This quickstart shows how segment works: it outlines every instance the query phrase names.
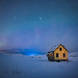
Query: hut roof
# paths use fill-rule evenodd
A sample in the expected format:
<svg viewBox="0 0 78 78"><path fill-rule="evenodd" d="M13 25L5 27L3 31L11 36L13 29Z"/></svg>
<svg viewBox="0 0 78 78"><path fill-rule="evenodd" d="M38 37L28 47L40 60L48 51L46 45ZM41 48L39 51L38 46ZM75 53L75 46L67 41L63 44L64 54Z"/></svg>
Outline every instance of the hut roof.
<svg viewBox="0 0 78 78"><path fill-rule="evenodd" d="M58 45L57 45L51 48L51 51L48 51L54 53L55 50L60 46L61 46L67 51L68 51L65 47L64 45L60 44Z"/></svg>

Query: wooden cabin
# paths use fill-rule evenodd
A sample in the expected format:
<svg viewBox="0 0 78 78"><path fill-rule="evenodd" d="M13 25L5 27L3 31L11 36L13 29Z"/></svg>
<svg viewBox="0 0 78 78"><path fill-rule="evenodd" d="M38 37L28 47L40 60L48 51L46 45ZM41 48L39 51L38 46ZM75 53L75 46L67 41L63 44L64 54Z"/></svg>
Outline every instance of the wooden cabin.
<svg viewBox="0 0 78 78"><path fill-rule="evenodd" d="M48 55L48 60L53 61L67 61L68 59L68 50L61 44L53 51L48 52L47 57Z"/></svg>

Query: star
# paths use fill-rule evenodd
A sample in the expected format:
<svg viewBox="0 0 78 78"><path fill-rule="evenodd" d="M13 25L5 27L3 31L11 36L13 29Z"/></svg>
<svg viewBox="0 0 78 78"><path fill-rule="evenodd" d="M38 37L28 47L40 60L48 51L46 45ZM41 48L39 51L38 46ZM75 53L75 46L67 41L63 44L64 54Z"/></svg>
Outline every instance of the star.
<svg viewBox="0 0 78 78"><path fill-rule="evenodd" d="M39 17L40 20L42 20L42 17Z"/></svg>

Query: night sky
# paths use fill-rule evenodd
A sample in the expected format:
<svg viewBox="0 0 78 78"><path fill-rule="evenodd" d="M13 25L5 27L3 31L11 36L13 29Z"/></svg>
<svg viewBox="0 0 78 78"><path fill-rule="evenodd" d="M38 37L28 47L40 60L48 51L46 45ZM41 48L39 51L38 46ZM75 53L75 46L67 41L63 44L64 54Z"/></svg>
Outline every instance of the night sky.
<svg viewBox="0 0 78 78"><path fill-rule="evenodd" d="M61 43L67 47L70 51L78 51L78 18L78 0L0 0L0 47L1 49L10 48L19 48L36 49L42 51L47 51L53 46Z"/></svg>

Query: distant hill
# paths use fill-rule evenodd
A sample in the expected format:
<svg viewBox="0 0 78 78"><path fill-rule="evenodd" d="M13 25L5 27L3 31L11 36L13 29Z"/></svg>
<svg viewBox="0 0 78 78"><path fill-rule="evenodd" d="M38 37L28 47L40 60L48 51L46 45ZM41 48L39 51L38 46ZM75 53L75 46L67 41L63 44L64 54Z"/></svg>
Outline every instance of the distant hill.
<svg viewBox="0 0 78 78"><path fill-rule="evenodd" d="M36 50L32 49L7 49L5 50L0 50L0 53L4 53L13 54L18 54L29 55L29 56L32 55L42 55L46 53Z"/></svg>

